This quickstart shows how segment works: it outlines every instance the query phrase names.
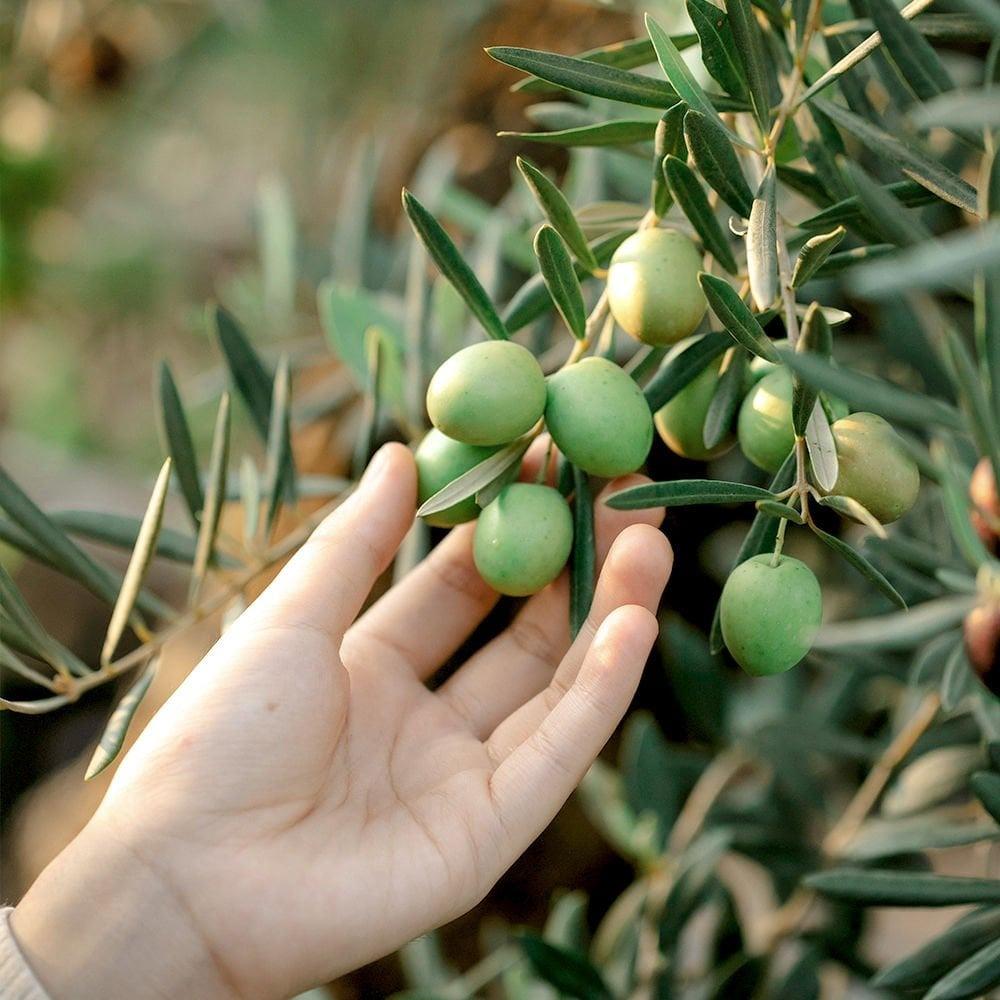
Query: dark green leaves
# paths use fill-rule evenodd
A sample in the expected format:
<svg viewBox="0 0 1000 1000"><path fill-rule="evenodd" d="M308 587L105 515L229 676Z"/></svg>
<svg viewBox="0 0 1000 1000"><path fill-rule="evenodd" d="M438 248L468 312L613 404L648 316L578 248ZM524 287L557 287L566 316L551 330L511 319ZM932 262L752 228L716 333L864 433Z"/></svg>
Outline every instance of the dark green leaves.
<svg viewBox="0 0 1000 1000"><path fill-rule="evenodd" d="M509 335L490 298L448 235L434 217L409 191L404 189L402 197L403 206L415 231L442 273L461 296L489 336L495 339L507 339Z"/></svg>
<svg viewBox="0 0 1000 1000"><path fill-rule="evenodd" d="M265 534L269 536L278 513L282 496L286 489L286 481L293 468L291 462L292 457L290 427L291 392L289 367L287 356L283 356L280 361L274 379L267 448L268 472L268 505L265 520Z"/></svg>
<svg viewBox="0 0 1000 1000"><path fill-rule="evenodd" d="M699 276L699 281L708 301L709 306L735 340L758 357L776 363L780 361L780 357L758 321L727 280L702 271Z"/></svg>
<svg viewBox="0 0 1000 1000"><path fill-rule="evenodd" d="M1000 774L989 772L978 772L972 775L970 782L973 791L996 822L1000 824Z"/></svg>
<svg viewBox="0 0 1000 1000"><path fill-rule="evenodd" d="M124 743L128 728L141 702L148 690L155 676L158 664L158 658L154 658L145 668L133 685L118 703L92 756L85 774L85 780L90 780L99 774L116 758Z"/></svg>
<svg viewBox="0 0 1000 1000"><path fill-rule="evenodd" d="M234 386L247 408L253 424L261 439L266 442L269 430L272 396L272 380L242 328L233 315L220 304L210 308L210 316Z"/></svg>
<svg viewBox="0 0 1000 1000"><path fill-rule="evenodd" d="M902 597L883 574L863 556L844 541L813 526L812 530L824 542L878 589L885 596L893 603L901 608L906 608L906 603Z"/></svg>
<svg viewBox="0 0 1000 1000"><path fill-rule="evenodd" d="M197 528L200 513L204 502L195 450L191 433L175 381L169 365L165 361L160 364L158 385L160 425L165 447L173 462L174 473L193 523Z"/></svg>
<svg viewBox="0 0 1000 1000"><path fill-rule="evenodd" d="M830 898L867 906L931 907L976 903L1000 903L1000 880L897 871L841 868L808 876L804 881L807 886Z"/></svg>
<svg viewBox="0 0 1000 1000"><path fill-rule="evenodd" d="M417 515L423 517L445 510L467 498L474 496L494 482L522 458L530 443L531 437L523 437L512 442L489 457L430 497L417 511Z"/></svg>
<svg viewBox="0 0 1000 1000"><path fill-rule="evenodd" d="M584 338L586 330L586 310L579 281L573 268L573 264L565 243L555 229L548 225L543 225L536 234L534 248L545 284L556 307L574 336L580 341Z"/></svg>
<svg viewBox="0 0 1000 1000"><path fill-rule="evenodd" d="M727 350L732 345L732 338L725 332L711 332L699 338L670 359L650 381L645 388L644 393L651 410L655 412L667 403L679 392L690 383L716 358Z"/></svg>
<svg viewBox="0 0 1000 1000"><path fill-rule="evenodd" d="M813 277L846 235L846 230L843 226L839 226L830 232L811 237L802 247L796 260L791 279L792 288L798 289Z"/></svg>
<svg viewBox="0 0 1000 1000"><path fill-rule="evenodd" d="M710 480L685 480L646 484L619 491L608 498L607 505L615 509L630 510L657 507L668 507L698 504L723 504L775 499L769 490L739 483Z"/></svg>
<svg viewBox="0 0 1000 1000"><path fill-rule="evenodd" d="M585 623L593 600L596 572L596 560L593 505L587 474L573 465L574 500L573 505L574 531L570 579L570 620L571 633L574 638Z"/></svg>
<svg viewBox="0 0 1000 1000"><path fill-rule="evenodd" d="M577 259L591 271L599 266L573 213L572 209L559 189L536 166L526 159L518 157L517 165L536 200L553 228L562 238Z"/></svg>
<svg viewBox="0 0 1000 1000"><path fill-rule="evenodd" d="M594 48L577 54L576 58L586 61L616 67L620 69L631 69L651 63L655 61L655 52L649 38L645 36ZM530 77L519 81L510 88L514 92L544 92L552 90L552 85L543 79ZM679 48L687 48L697 43L697 35L677 35L674 40Z"/></svg>
<svg viewBox="0 0 1000 1000"><path fill-rule="evenodd" d="M727 0L726 7L729 22L739 55L742 61L750 93L751 104L758 123L766 132L770 118L770 86L766 68L762 36L749 0Z"/></svg>
<svg viewBox="0 0 1000 1000"><path fill-rule="evenodd" d="M703 429L703 442L706 448L713 449L723 441L732 430L736 416L746 391L748 363L748 357L745 351L734 347L724 365L706 414Z"/></svg>
<svg viewBox="0 0 1000 1000"><path fill-rule="evenodd" d="M653 141L657 123L643 120L617 120L541 132L526 132L502 131L497 134L502 138L510 138L566 147L594 147L631 145Z"/></svg>
<svg viewBox="0 0 1000 1000"><path fill-rule="evenodd" d="M952 82L938 55L930 44L916 28L902 16L892 0L867 0L869 11L886 47L907 83L921 100L927 100L952 87Z"/></svg>
<svg viewBox="0 0 1000 1000"><path fill-rule="evenodd" d="M612 1000L613 996L597 969L592 966L580 953L552 945L535 934L524 934L519 938L522 948L536 974L558 991L560 995L578 1000Z"/></svg>
<svg viewBox="0 0 1000 1000"><path fill-rule="evenodd" d="M774 166L770 164L765 171L753 200L746 236L747 265L751 295L758 311L764 311L775 301L778 291L776 228L776 190Z"/></svg>
<svg viewBox="0 0 1000 1000"><path fill-rule="evenodd" d="M749 218L753 202L753 195L744 177L738 158L728 137L700 112L690 110L684 117L684 135L689 150L702 177L734 211L744 218Z"/></svg>
<svg viewBox="0 0 1000 1000"><path fill-rule="evenodd" d="M687 0L687 10L701 43L701 57L705 67L727 94L742 99L748 99L748 91L744 72L736 54L737 49L725 12L708 0Z"/></svg>
<svg viewBox="0 0 1000 1000"><path fill-rule="evenodd" d="M874 153L893 163L904 173L940 198L973 214L977 214L977 202L975 189L970 185L915 145L891 135L840 105L817 98L814 102L824 114L850 133Z"/></svg>
<svg viewBox="0 0 1000 1000"><path fill-rule="evenodd" d="M702 241L705 250L713 255L722 267L731 273L736 273L737 265L727 237L716 217L697 177L684 161L669 154L664 161L664 169L667 182L674 197Z"/></svg>
<svg viewBox="0 0 1000 1000"><path fill-rule="evenodd" d="M569 90L623 103L663 109L675 104L678 94L666 82L582 59L533 49L497 46L486 49L487 54L497 61L523 71L555 85Z"/></svg>
<svg viewBox="0 0 1000 1000"><path fill-rule="evenodd" d="M981 949L939 980L925 996L925 1000L965 1000L986 995L995 986L1000 983L1000 940L996 940Z"/></svg>
<svg viewBox="0 0 1000 1000"><path fill-rule="evenodd" d="M821 310L818 302L813 302L807 310L797 348L800 353L809 352L829 357L831 342L830 328ZM795 433L800 436L805 434L806 426L818 398L818 392L796 376L792 376L794 384L792 414Z"/></svg>

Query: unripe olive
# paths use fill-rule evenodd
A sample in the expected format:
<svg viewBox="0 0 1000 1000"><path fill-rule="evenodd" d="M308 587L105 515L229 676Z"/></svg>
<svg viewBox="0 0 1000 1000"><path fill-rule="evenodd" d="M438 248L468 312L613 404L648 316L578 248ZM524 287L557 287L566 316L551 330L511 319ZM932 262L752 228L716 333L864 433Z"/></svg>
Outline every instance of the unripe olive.
<svg viewBox="0 0 1000 1000"><path fill-rule="evenodd" d="M996 552L998 536L997 529L1000 525L1000 497L990 459L984 457L977 463L969 484L969 496L972 506L971 521L979 537L991 552Z"/></svg>
<svg viewBox="0 0 1000 1000"><path fill-rule="evenodd" d="M780 367L765 375L749 392L741 405L738 420L738 440L743 453L752 463L769 472L776 472L792 450L795 438L792 420L792 376L786 367Z"/></svg>
<svg viewBox="0 0 1000 1000"><path fill-rule="evenodd" d="M831 426L838 456L839 472L832 493L850 497L862 504L882 523L891 523L910 510L916 501L919 490L919 469L907 453L898 435L888 422L873 413L857 412L837 421Z"/></svg>
<svg viewBox="0 0 1000 1000"><path fill-rule="evenodd" d="M500 446L482 446L470 445L451 439L436 429L432 429L425 435L415 452L415 460L418 472L418 503L422 504L437 492L496 452ZM479 515L480 509L473 495L442 511L429 515L425 519L428 524L440 527L451 527L474 519ZM518 467L516 462L507 475L511 479L516 476Z"/></svg>
<svg viewBox="0 0 1000 1000"><path fill-rule="evenodd" d="M556 489L538 484L514 483L503 488L498 495L482 512L475 528L473 551L475 564L482 578L498 592L512 596L523 596L537 592L557 577L565 564L571 551L573 532L572 517L566 501Z"/></svg>
<svg viewBox="0 0 1000 1000"><path fill-rule="evenodd" d="M721 356L704 369L686 386L661 408L655 414L655 426L662 440L676 454L694 460L707 460L722 454L731 447L734 441L734 435L730 433L711 449L706 447L704 441L704 425L706 416L717 387L722 360Z"/></svg>
<svg viewBox="0 0 1000 1000"><path fill-rule="evenodd" d="M639 231L624 241L613 255L609 269L607 288L609 307L616 321L630 335L648 344L659 345L673 344L693 333L706 313L707 303L698 280L701 258L695 246L688 237L676 230L653 228Z"/></svg>
<svg viewBox="0 0 1000 1000"><path fill-rule="evenodd" d="M536 359L526 348L509 341L492 340L475 344L459 351L441 365L431 380L427 394L427 408L432 424L447 436L467 444L488 446L508 443L533 427L544 410L546 393L544 376Z"/></svg>
<svg viewBox="0 0 1000 1000"><path fill-rule="evenodd" d="M993 603L985 603L972 609L966 617L963 624L964 644L969 661L973 668L993 690L997 687L997 683L1000 679L1000 606Z"/></svg>
<svg viewBox="0 0 1000 1000"><path fill-rule="evenodd" d="M651 447L653 430L652 416L642 391L634 380L617 365L602 357L588 357L550 376L547 382L546 425L555 444L568 460L590 474L610 478L633 472L643 464Z"/></svg>
<svg viewBox="0 0 1000 1000"><path fill-rule="evenodd" d="M782 555L772 567L772 553L753 557L736 567L725 584L720 602L720 620L724 641L733 658L750 674L760 676L782 673L800 661L809 650L821 623L822 609L822 593L816 576L804 563L794 558Z"/></svg>

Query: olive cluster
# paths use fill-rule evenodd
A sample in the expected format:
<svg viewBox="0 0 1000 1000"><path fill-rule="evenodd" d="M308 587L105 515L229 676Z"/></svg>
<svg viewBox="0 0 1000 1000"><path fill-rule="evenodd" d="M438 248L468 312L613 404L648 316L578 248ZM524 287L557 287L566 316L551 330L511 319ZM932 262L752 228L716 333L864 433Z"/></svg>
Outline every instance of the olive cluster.
<svg viewBox="0 0 1000 1000"><path fill-rule="evenodd" d="M546 378L532 352L514 342L496 340L473 345L457 352L436 371L427 390L427 410L434 427L417 448L420 500L424 501L510 443L540 430L543 420L554 444L569 462L588 474L609 479L635 471L645 462L653 437L652 415L640 388L620 367L601 357L587 357ZM474 539L474 560L481 575L496 591L518 597L539 591L559 574L571 551L574 524L566 501L559 491L547 485L514 482L519 468L516 462L504 473L508 481L481 511L474 495L428 517L429 524L451 526L478 518Z"/></svg>

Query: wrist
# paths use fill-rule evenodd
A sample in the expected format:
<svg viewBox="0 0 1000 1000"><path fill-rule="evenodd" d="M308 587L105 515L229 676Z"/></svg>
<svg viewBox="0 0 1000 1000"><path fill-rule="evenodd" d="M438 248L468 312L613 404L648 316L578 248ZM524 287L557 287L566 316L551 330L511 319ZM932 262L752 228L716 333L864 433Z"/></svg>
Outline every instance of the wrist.
<svg viewBox="0 0 1000 1000"><path fill-rule="evenodd" d="M228 999L238 995L170 880L141 851L121 841L95 820L46 868L10 917L13 934L33 971L53 1000L94 1000L121 996L136 1000L173 995Z"/></svg>

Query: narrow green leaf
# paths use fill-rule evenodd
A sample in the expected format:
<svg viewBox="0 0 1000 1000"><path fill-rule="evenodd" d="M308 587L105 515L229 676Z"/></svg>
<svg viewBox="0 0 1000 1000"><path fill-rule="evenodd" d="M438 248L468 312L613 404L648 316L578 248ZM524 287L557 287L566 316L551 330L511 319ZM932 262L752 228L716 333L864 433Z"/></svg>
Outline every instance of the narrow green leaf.
<svg viewBox="0 0 1000 1000"><path fill-rule="evenodd" d="M247 547L251 547L256 539L260 518L262 494L259 469L254 459L248 455L244 455L241 459L239 472L240 478L240 498L243 510L243 538Z"/></svg>
<svg viewBox="0 0 1000 1000"><path fill-rule="evenodd" d="M656 51L657 59L672 87L691 109L700 112L719 129L731 137L734 141L751 149L750 144L736 135L723 122L708 96L700 86L678 50L662 27L647 13L645 17L645 25Z"/></svg>
<svg viewBox="0 0 1000 1000"><path fill-rule="evenodd" d="M800 250L795 263L791 279L792 288L798 289L811 279L828 259L833 251L842 241L847 232L844 226L840 225L832 231L814 236L807 240Z"/></svg>
<svg viewBox="0 0 1000 1000"><path fill-rule="evenodd" d="M841 273L857 265L881 258L895 253L897 248L891 244L873 244L869 246L856 247L850 250L832 254L819 268L814 276L818 278L825 279Z"/></svg>
<svg viewBox="0 0 1000 1000"><path fill-rule="evenodd" d="M941 978L925 995L925 1000L968 1000L972 998L984 996L1000 983L1000 938L985 946Z"/></svg>
<svg viewBox="0 0 1000 1000"><path fill-rule="evenodd" d="M499 477L503 476L511 467L520 462L532 439L530 435L515 440L480 463L472 469L457 478L429 498L417 511L417 517L425 517L446 509L478 493Z"/></svg>
<svg viewBox="0 0 1000 1000"><path fill-rule="evenodd" d="M745 72L754 114L762 130L766 132L770 118L770 84L766 68L762 37L749 0L727 0L726 7L729 23Z"/></svg>
<svg viewBox="0 0 1000 1000"><path fill-rule="evenodd" d="M599 147L633 145L653 141L657 123L645 120L616 120L583 125L549 131L535 132L500 131L497 137L514 139L567 147Z"/></svg>
<svg viewBox="0 0 1000 1000"><path fill-rule="evenodd" d="M572 334L580 341L584 338L586 331L586 309L579 281L577 277L566 245L559 233L550 225L543 225L536 234L534 246L541 273L553 302Z"/></svg>
<svg viewBox="0 0 1000 1000"><path fill-rule="evenodd" d="M799 223L799 229L822 229L835 224L851 224L862 220L864 207L856 193L843 199ZM920 207L935 202L938 197L914 181L904 180L883 186L883 191L908 207Z"/></svg>
<svg viewBox="0 0 1000 1000"><path fill-rule="evenodd" d="M699 282L708 301L709 306L735 340L755 355L773 363L779 363L781 358L776 349L765 333L760 323L726 279L703 272L699 275Z"/></svg>
<svg viewBox="0 0 1000 1000"><path fill-rule="evenodd" d="M883 157L894 164L905 174L942 199L973 214L977 213L976 193L972 186L913 144L891 135L850 111L840 106L816 97L814 102L822 112L851 134L874 153Z"/></svg>
<svg viewBox="0 0 1000 1000"><path fill-rule="evenodd" d="M100 657L101 664L105 666L110 663L123 633L131 617L155 551L162 524L164 507L172 468L172 460L168 457L161 468L148 503L124 577L123 582L111 615Z"/></svg>
<svg viewBox="0 0 1000 1000"><path fill-rule="evenodd" d="M887 871L868 869L841 868L806 876L804 884L830 898L867 906L931 907L978 903L1000 903L1000 880L897 871Z"/></svg>
<svg viewBox="0 0 1000 1000"><path fill-rule="evenodd" d="M959 624L974 606L974 599L967 595L950 596L922 603L909 611L897 612L823 626L814 643L815 649L834 650L856 647L867 647L872 649L903 650L913 649L928 640L947 632Z"/></svg>
<svg viewBox="0 0 1000 1000"><path fill-rule="evenodd" d="M891 0L867 0L868 9L885 46L906 82L923 102L953 87L952 80L934 49L924 37L900 12Z"/></svg>
<svg viewBox="0 0 1000 1000"><path fill-rule="evenodd" d="M899 607L903 609L907 607L906 602L882 573L863 556L844 541L813 526L812 531L825 543L875 586L882 594Z"/></svg>
<svg viewBox="0 0 1000 1000"><path fill-rule="evenodd" d="M225 392L220 401L215 424L205 494L205 503L196 544L196 554L191 574L189 593L189 604L193 606L196 602L213 554L220 516L225 498L229 455L231 397Z"/></svg>
<svg viewBox="0 0 1000 1000"><path fill-rule="evenodd" d="M263 281L265 307L271 320L287 320L294 312L297 267L296 226L290 191L284 177L264 177L258 186L256 205L258 229L258 249Z"/></svg>
<svg viewBox="0 0 1000 1000"><path fill-rule="evenodd" d="M596 560L593 504L587 474L573 465L574 500L573 504L574 530L570 580L570 620L571 636L576 637L589 615L593 599L596 573Z"/></svg>
<svg viewBox="0 0 1000 1000"><path fill-rule="evenodd" d="M663 217L667 212L673 200L673 195L668 184L663 167L665 159L670 154L684 159L683 121L687 112L687 105L681 101L674 105L664 113L657 124L654 139L654 145L650 202L657 217Z"/></svg>
<svg viewBox="0 0 1000 1000"><path fill-rule="evenodd" d="M945 712L953 712L973 689L973 676L965 651L963 641L955 642L955 647L947 660L941 680L941 704Z"/></svg>
<svg viewBox="0 0 1000 1000"><path fill-rule="evenodd" d="M487 54L496 61L531 74L554 85L576 92L628 104L664 109L676 103L678 95L670 85L661 80L579 58L533 49L503 46L486 48Z"/></svg>
<svg viewBox="0 0 1000 1000"><path fill-rule="evenodd" d="M813 353L829 357L831 345L831 331L818 302L813 301L808 308L796 347L798 353ZM818 391L793 373L793 389L792 412L793 425L796 435L804 435L806 427L818 398Z"/></svg>
<svg viewBox="0 0 1000 1000"><path fill-rule="evenodd" d="M280 507L282 497L286 490L285 475L292 461L290 426L291 392L288 358L283 354L276 370L272 393L272 406L269 418L269 429L267 447L267 463L268 503L265 521L265 535L270 535Z"/></svg>
<svg viewBox="0 0 1000 1000"><path fill-rule="evenodd" d="M610 496L606 501L609 507L620 510L631 510L658 507L669 507L699 504L724 504L774 500L774 495L768 490L740 483L711 480L679 480L646 484L622 490Z"/></svg>
<svg viewBox="0 0 1000 1000"><path fill-rule="evenodd" d="M262 441L267 441L272 401L272 379L239 323L221 304L210 307L210 314L233 384L250 414L252 422Z"/></svg>
<svg viewBox="0 0 1000 1000"><path fill-rule="evenodd" d="M204 501L193 440L173 374L167 362L163 361L160 365L158 382L160 427L166 451L173 460L174 473L192 521L196 529Z"/></svg>
<svg viewBox="0 0 1000 1000"><path fill-rule="evenodd" d="M613 996L598 970L582 955L574 951L552 945L535 934L526 933L519 936L519 942L535 973L558 991L561 996L575 998L579 1000L613 1000Z"/></svg>
<svg viewBox="0 0 1000 1000"><path fill-rule="evenodd" d="M495 339L508 339L509 334L485 290L461 255L454 243L434 217L409 191L404 189L402 196L403 207L415 231L444 276L461 296L489 336Z"/></svg>
<svg viewBox="0 0 1000 1000"><path fill-rule="evenodd" d="M836 366L831 362L813 354L801 354L780 348L780 358L797 374L820 390L845 400L853 410L867 410L877 413L891 421L921 428L934 424L956 430L964 428L963 416L952 406L942 401L904 390L882 379Z"/></svg>
<svg viewBox="0 0 1000 1000"><path fill-rule="evenodd" d="M953 131L962 129L969 130L994 129L1000 126L1000 89L995 84L980 88L949 92L931 100L917 108L909 117L917 128L945 127Z"/></svg>
<svg viewBox="0 0 1000 1000"><path fill-rule="evenodd" d="M881 538L888 537L885 529L879 521L859 502L851 497L836 495L827 495L819 499L819 503L867 527Z"/></svg>
<svg viewBox="0 0 1000 1000"><path fill-rule="evenodd" d="M776 229L776 194L774 165L770 164L765 171L753 201L746 236L747 264L751 296L759 312L771 306L778 294Z"/></svg>
<svg viewBox="0 0 1000 1000"><path fill-rule="evenodd" d="M593 272L598 266L596 259L564 195L548 177L532 163L524 158L518 157L516 162L520 171L536 200L552 227L562 238L577 259L586 267Z"/></svg>
<svg viewBox="0 0 1000 1000"><path fill-rule="evenodd" d="M804 437L814 477L821 490L830 490L834 488L839 474L839 461L829 419L821 400L817 399L814 403L804 431Z"/></svg>
<svg viewBox="0 0 1000 1000"><path fill-rule="evenodd" d="M85 780L90 780L98 775L115 760L122 748L131 722L141 702L151 685L156 673L159 661L155 656L144 669L128 692L124 695L115 708L88 765L85 775Z"/></svg>
<svg viewBox="0 0 1000 1000"><path fill-rule="evenodd" d="M789 520L798 525L805 524L804 519L799 511L785 503L771 500L762 500L756 502L755 506L757 511L769 517Z"/></svg>
<svg viewBox="0 0 1000 1000"><path fill-rule="evenodd" d="M843 853L844 860L861 862L925 851L942 849L992 841L1000 838L1000 832L993 823L961 821L929 813L890 819L874 818L865 822Z"/></svg>
<svg viewBox="0 0 1000 1000"><path fill-rule="evenodd" d="M872 986L892 990L925 990L967 958L989 944L1000 939L1000 907L983 907L965 915L914 953L879 972L872 981Z"/></svg>
<svg viewBox="0 0 1000 1000"><path fill-rule="evenodd" d="M738 348L733 348L721 372L706 414L703 429L703 442L706 448L713 449L732 432L736 416L746 391L746 382L748 370L748 358L746 352Z"/></svg>
<svg viewBox="0 0 1000 1000"><path fill-rule="evenodd" d="M725 12L708 0L686 0L687 11L701 43L701 57L705 67L726 93L743 100L748 100L749 96L744 70L735 55L736 45Z"/></svg>
<svg viewBox="0 0 1000 1000"><path fill-rule="evenodd" d="M1000 824L1000 775L984 771L973 774L970 779L970 786L977 797L996 822Z"/></svg>
<svg viewBox="0 0 1000 1000"><path fill-rule="evenodd" d="M701 175L726 203L743 218L749 218L753 203L753 195L746 181L732 144L725 134L717 128L698 111L690 110L684 115L684 135L688 148Z"/></svg>
<svg viewBox="0 0 1000 1000"><path fill-rule="evenodd" d="M731 273L736 273L737 265L727 237L716 217L697 177L684 161L669 154L664 161L665 176L675 199L703 243L705 250L713 255L722 267Z"/></svg>
<svg viewBox="0 0 1000 1000"><path fill-rule="evenodd" d="M732 346L732 338L726 332L710 332L694 341L667 361L645 387L644 394L651 409L654 413L661 408L697 377L708 365Z"/></svg>

